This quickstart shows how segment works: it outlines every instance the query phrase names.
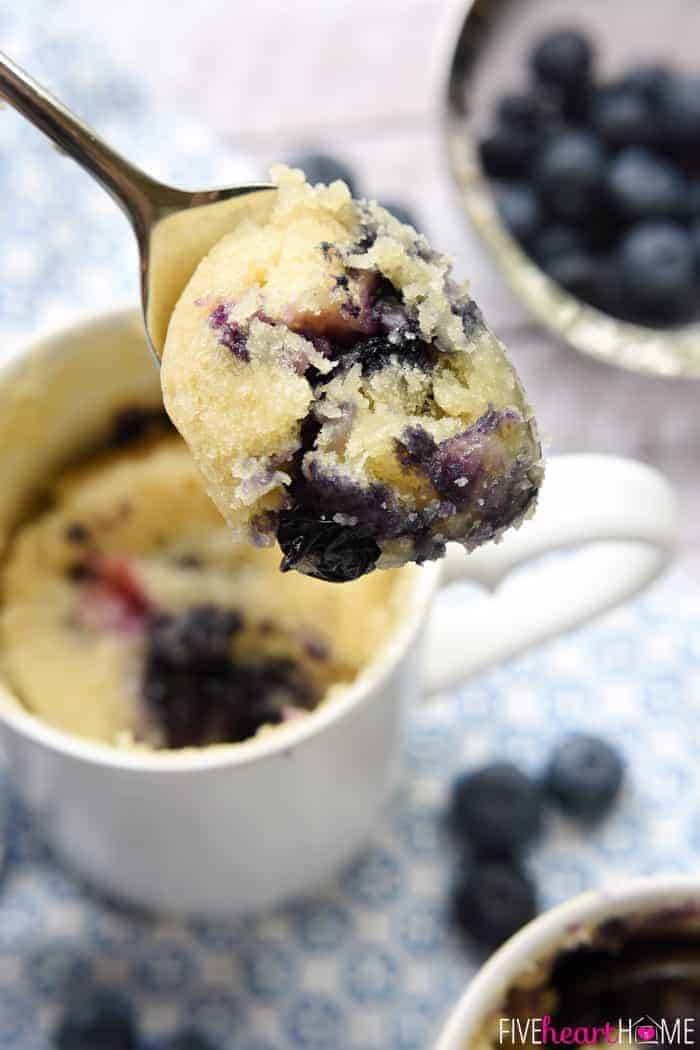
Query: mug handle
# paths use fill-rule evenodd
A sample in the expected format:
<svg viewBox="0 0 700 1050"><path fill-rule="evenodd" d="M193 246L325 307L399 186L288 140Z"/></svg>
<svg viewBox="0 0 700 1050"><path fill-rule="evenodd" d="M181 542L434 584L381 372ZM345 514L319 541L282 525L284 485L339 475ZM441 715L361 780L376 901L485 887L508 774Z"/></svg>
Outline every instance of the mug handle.
<svg viewBox="0 0 700 1050"><path fill-rule="evenodd" d="M423 683L427 696L455 686L467 678L544 641L584 623L630 598L657 578L671 561L677 541L677 505L672 487L655 469L633 460L598 454L569 454L549 459L535 516L497 542L467 554L460 546L450 546L442 567L441 587L461 579L475 582L491 592L461 616L447 603L440 603L431 611L424 654ZM542 555L582 545L586 548L572 558L549 558L523 577L513 571Z"/></svg>

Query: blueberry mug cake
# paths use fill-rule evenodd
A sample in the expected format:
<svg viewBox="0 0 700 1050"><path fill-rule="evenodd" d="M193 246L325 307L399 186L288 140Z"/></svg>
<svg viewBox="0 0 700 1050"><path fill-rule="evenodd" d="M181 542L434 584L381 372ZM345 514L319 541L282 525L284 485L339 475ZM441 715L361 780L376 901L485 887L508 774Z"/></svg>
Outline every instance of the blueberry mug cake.
<svg viewBox="0 0 700 1050"><path fill-rule="evenodd" d="M407 573L376 574L337 589L296 573L280 577L274 552L232 543L229 530L209 498L187 448L171 427L153 415L121 414L114 435L117 444L68 469L52 483L43 508L18 528L7 553L2 580L4 599L0 620L0 652L5 679L27 708L55 728L104 743L125 747L176 748L243 741L264 728L302 717L355 678L390 634Z"/></svg>
<svg viewBox="0 0 700 1050"><path fill-rule="evenodd" d="M426 239L377 204L353 200L345 183L309 186L301 172L280 167L272 170L279 188L267 218L247 221L215 245L199 265L178 301L170 322L162 362L162 385L166 410L189 446L210 494L237 540L265 545L277 540L283 553L282 567L327 581L346 582L373 571L441 557L449 540L471 549L517 524L532 510L542 476L541 451L532 414L502 345L488 329L466 287L453 281L448 260L431 249Z"/></svg>
<svg viewBox="0 0 700 1050"><path fill-rule="evenodd" d="M675 1043L695 1045L695 1020L699 993L700 929L697 907L693 904L669 907L607 919L598 923L574 922L565 929L561 944L540 958L531 958L522 973L518 975L467 1050L490 1050L558 1044L631 1047ZM561 1038L568 1029L569 1039Z"/></svg>

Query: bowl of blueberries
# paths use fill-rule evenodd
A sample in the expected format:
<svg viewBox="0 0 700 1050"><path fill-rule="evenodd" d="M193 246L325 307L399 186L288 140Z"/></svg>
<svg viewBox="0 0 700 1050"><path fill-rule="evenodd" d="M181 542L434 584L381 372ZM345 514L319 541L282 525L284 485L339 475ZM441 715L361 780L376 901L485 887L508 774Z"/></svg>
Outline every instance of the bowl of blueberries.
<svg viewBox="0 0 700 1050"><path fill-rule="evenodd" d="M572 346L609 363L635 371L681 377L700 376L700 59L693 43L700 37L700 6L680 0L661 5L628 0L590 0L584 5L568 0L476 0L461 18L451 42L444 96L446 144L451 171L465 209L511 288L536 318Z"/></svg>

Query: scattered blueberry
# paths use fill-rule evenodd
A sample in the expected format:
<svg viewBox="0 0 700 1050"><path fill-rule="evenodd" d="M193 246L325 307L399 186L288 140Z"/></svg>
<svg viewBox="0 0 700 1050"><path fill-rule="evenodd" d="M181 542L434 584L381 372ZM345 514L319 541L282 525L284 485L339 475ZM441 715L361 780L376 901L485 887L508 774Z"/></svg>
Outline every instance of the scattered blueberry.
<svg viewBox="0 0 700 1050"><path fill-rule="evenodd" d="M577 29L567 28L546 35L535 46L531 55L531 65L537 78L547 84L552 84L568 92L588 83L592 70L594 56L592 43L586 35Z"/></svg>
<svg viewBox="0 0 700 1050"><path fill-rule="evenodd" d="M458 927L480 945L488 949L495 948L515 933L537 914L537 894L533 882L521 868L513 864L495 861L488 861L480 864L468 864L455 881L452 900L452 916Z"/></svg>
<svg viewBox="0 0 700 1050"><path fill-rule="evenodd" d="M500 182L496 189L496 200L498 208L504 222L517 240L524 244L529 243L537 234L542 223L543 215L540 203L534 190L525 182Z"/></svg>
<svg viewBox="0 0 700 1050"><path fill-rule="evenodd" d="M554 751L545 775L545 787L548 794L567 812L576 817L591 821L599 820L606 815L620 792L624 776L624 763L618 752L604 740L583 734L574 734L565 738Z"/></svg>
<svg viewBox="0 0 700 1050"><path fill-rule="evenodd" d="M419 225L415 215L410 207L400 202L391 201L389 202L383 202L383 207L402 223L412 226L414 229L419 230Z"/></svg>
<svg viewBox="0 0 700 1050"><path fill-rule="evenodd" d="M542 826L543 802L540 786L510 762L497 762L480 769L460 776L453 786L448 815L449 826L455 835L465 840L478 855L497 857L514 855L528 846L537 838Z"/></svg>
<svg viewBox="0 0 700 1050"><path fill-rule="evenodd" d="M78 1001L67 1008L54 1036L53 1044L56 1050L127 1050L137 1050L137 1037L133 1010L120 998L107 992L103 992Z"/></svg>
<svg viewBox="0 0 700 1050"><path fill-rule="evenodd" d="M591 132L575 129L564 131L547 141L538 153L533 167L533 181L545 204L553 214L563 219L583 220L598 206L603 190L607 167L606 153L599 139Z"/></svg>
<svg viewBox="0 0 700 1050"><path fill-rule="evenodd" d="M533 244L533 257L546 268L549 262L562 255L578 254L586 249L586 239L580 230L575 227L558 224L547 225Z"/></svg>
<svg viewBox="0 0 700 1050"><path fill-rule="evenodd" d="M177 1035L167 1043L166 1050L217 1050L215 1044L209 1039L199 1032L193 1029L186 1029Z"/></svg>
<svg viewBox="0 0 700 1050"><path fill-rule="evenodd" d="M304 173L309 183L313 184L320 183L329 184L338 179L346 183L352 195L357 197L359 182L356 175L347 164L338 158L329 154L312 152L305 152L291 158L289 162L290 166L300 168Z"/></svg>
<svg viewBox="0 0 700 1050"><path fill-rule="evenodd" d="M689 233L682 226L667 222L641 224L626 234L621 243L619 255L620 275L623 287L630 302L641 310L653 312L661 319L672 321L684 316L691 308L697 287L693 244Z"/></svg>
<svg viewBox="0 0 700 1050"><path fill-rule="evenodd" d="M683 174L672 162L656 156L645 148L631 147L622 151L610 166L607 182L610 199L613 205L624 218L632 222L658 218L681 218L688 208L688 184Z"/></svg>
<svg viewBox="0 0 700 1050"><path fill-rule="evenodd" d="M510 177L522 175L528 170L534 156L536 141L532 135L518 128L499 128L480 142L480 154L483 167L487 174L497 177Z"/></svg>

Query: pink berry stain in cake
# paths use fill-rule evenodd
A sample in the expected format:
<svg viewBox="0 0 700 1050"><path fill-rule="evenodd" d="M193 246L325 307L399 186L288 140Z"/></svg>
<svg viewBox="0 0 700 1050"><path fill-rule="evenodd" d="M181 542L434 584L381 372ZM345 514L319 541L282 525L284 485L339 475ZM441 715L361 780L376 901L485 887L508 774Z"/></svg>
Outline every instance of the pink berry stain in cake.
<svg viewBox="0 0 700 1050"><path fill-rule="evenodd" d="M80 588L78 618L81 626L92 631L114 631L129 636L143 632L153 609L134 567L126 557L99 555L85 564L85 579Z"/></svg>

